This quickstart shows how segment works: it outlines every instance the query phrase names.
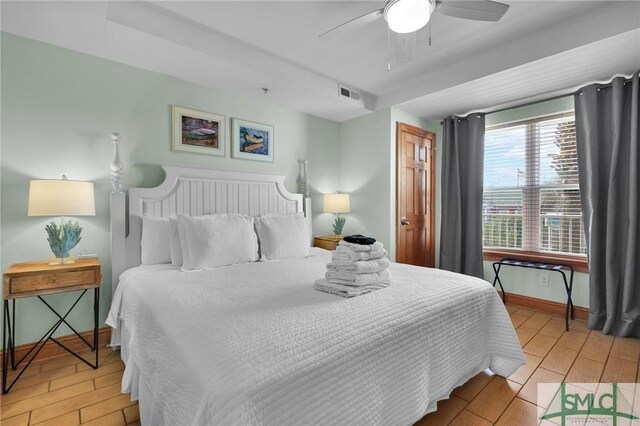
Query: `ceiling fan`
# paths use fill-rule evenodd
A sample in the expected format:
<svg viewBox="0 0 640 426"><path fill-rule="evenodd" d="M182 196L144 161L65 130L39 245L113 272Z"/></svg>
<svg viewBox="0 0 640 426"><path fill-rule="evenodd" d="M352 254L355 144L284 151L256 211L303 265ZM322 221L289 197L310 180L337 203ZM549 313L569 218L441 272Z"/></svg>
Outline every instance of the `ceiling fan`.
<svg viewBox="0 0 640 426"><path fill-rule="evenodd" d="M497 21L509 10L509 5L488 0L389 0L385 7L362 15L337 26L319 35L320 39L327 40L334 39L383 17L387 22L390 30L396 33L403 34L415 32L425 26L429 21L432 13L436 12L446 15L465 19L485 21Z"/></svg>

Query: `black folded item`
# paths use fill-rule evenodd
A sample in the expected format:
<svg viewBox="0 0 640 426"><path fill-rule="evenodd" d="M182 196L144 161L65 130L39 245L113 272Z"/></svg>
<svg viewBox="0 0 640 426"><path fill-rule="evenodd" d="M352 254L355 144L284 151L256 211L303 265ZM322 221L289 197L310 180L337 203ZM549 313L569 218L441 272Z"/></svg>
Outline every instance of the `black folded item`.
<svg viewBox="0 0 640 426"><path fill-rule="evenodd" d="M354 234L352 235L346 236L342 239L347 242L362 245L370 245L375 243L376 239L358 234Z"/></svg>

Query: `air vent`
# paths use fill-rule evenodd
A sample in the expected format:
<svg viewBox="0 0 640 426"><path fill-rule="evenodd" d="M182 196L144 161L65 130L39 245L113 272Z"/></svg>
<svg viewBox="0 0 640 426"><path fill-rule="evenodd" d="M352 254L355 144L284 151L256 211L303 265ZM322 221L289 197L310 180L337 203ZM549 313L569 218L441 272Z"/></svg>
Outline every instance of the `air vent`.
<svg viewBox="0 0 640 426"><path fill-rule="evenodd" d="M339 85L339 93L341 97L345 97L358 101L360 101L361 97L361 95L357 92L347 88L341 85Z"/></svg>

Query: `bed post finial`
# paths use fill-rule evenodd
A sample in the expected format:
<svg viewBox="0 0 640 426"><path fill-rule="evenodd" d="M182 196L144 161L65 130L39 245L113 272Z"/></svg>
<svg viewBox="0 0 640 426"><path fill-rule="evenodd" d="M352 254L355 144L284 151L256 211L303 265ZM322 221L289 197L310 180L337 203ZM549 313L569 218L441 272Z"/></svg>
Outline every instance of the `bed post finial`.
<svg viewBox="0 0 640 426"><path fill-rule="evenodd" d="M298 160L299 164L298 187L298 192L303 195L304 198L309 198L310 196L311 188L308 176L308 160Z"/></svg>
<svg viewBox="0 0 640 426"><path fill-rule="evenodd" d="M111 170L111 174L112 192L117 193L122 192L122 186L124 175L124 167L122 161L120 157L119 147L120 139L120 134L114 131L111 135L114 145L114 156L110 166Z"/></svg>
<svg viewBox="0 0 640 426"><path fill-rule="evenodd" d="M313 244L312 220L311 219L312 214L311 203L311 185L309 181L308 172L308 160L304 159L305 160L298 160L300 169L298 178L299 192L303 197L303 210L304 214L309 220L309 232L310 240Z"/></svg>
<svg viewBox="0 0 640 426"><path fill-rule="evenodd" d="M112 297L118 284L120 275L126 268L126 234L126 205L125 194L122 190L122 186L124 175L124 167L119 152L120 134L115 132L110 135L114 145L114 155L110 166L112 190L110 194L110 227L111 283ZM114 348L120 345L119 331L112 329L111 344Z"/></svg>

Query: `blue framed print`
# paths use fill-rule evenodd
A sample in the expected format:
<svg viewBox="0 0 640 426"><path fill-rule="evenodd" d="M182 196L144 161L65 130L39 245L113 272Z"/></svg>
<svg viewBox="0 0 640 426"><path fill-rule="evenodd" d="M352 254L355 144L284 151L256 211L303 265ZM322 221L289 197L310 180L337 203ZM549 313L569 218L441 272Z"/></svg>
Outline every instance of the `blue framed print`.
<svg viewBox="0 0 640 426"><path fill-rule="evenodd" d="M274 144L274 126L252 122L235 118L232 118L232 158L269 162L273 162Z"/></svg>

